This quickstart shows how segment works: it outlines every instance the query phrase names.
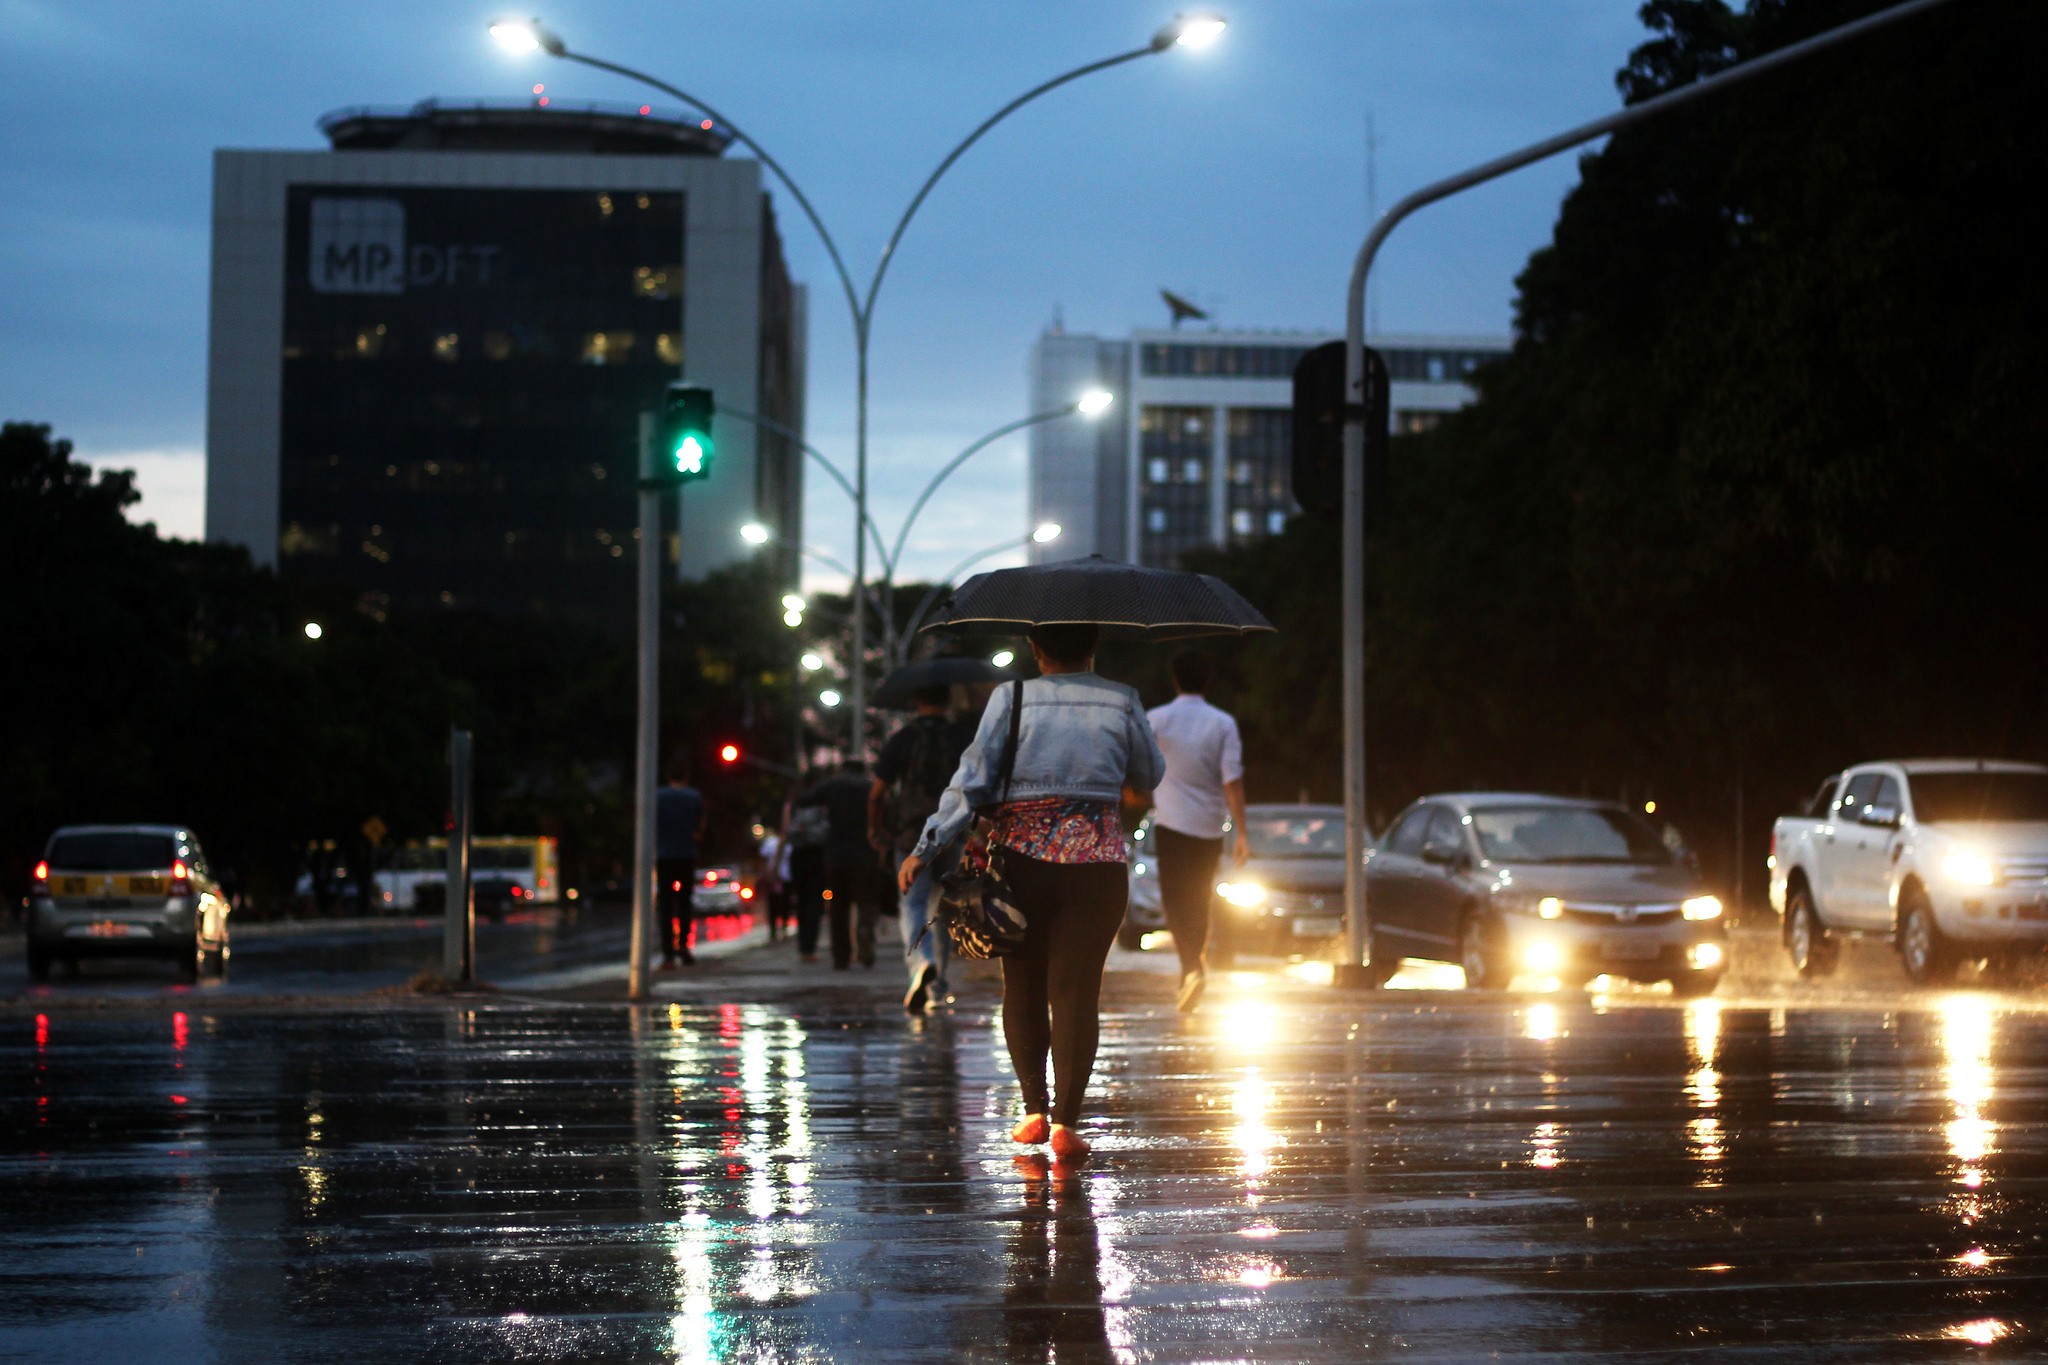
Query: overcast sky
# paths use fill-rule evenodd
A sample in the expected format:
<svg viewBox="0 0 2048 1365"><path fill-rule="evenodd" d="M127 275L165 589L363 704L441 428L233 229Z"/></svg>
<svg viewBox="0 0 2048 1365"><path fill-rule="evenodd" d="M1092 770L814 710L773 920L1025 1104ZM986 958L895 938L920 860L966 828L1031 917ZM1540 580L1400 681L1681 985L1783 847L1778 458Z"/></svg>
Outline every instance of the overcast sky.
<svg viewBox="0 0 2048 1365"><path fill-rule="evenodd" d="M871 444L877 520L890 530L932 469L981 434L1025 412L1027 350L1058 308L1069 330L1112 334L1165 322L1162 285L1211 308L1219 325L1289 330L1335 328L1351 257L1367 226L1367 120L1377 132L1380 207L1422 184L1617 107L1613 74L1643 35L1630 0L1221 0L1232 27L1216 47L1133 62L1054 93L1006 122L953 169L909 231L881 296L874 330ZM642 100L624 80L555 60L505 58L484 35L502 6L477 0L360 0L343 7L232 0L0 0L0 417L49 422L90 461L138 468L147 516L169 534L201 533L210 158L214 148L321 148L316 118L343 105L408 105L424 97L520 99L539 81L564 102ZM575 49L640 66L714 102L797 176L863 280L911 192L958 138L1015 93L1067 68L1141 44L1184 0L890 0L756 0L748 5L527 0ZM1376 270L1376 324L1386 332L1506 332L1515 273L1547 236L1576 164L1567 155L1423 213L1395 233ZM1022 437L978 455L923 517L904 574L930 573L1025 528ZM792 271L811 287L809 433L814 445L852 462L851 322L817 239L777 195ZM850 511L842 493L811 478L806 539L843 556L850 551Z"/></svg>

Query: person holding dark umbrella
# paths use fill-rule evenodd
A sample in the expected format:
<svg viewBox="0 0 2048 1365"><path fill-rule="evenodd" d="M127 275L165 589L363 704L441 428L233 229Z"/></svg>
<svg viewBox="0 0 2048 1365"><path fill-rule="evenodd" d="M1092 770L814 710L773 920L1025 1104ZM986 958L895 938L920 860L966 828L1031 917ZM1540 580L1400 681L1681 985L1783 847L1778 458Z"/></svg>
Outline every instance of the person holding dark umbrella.
<svg viewBox="0 0 2048 1365"><path fill-rule="evenodd" d="M1072 1164L1086 1157L1090 1146L1075 1130L1098 1044L1100 976L1126 909L1128 856L1119 809L1122 790L1155 788L1165 765L1135 690L1093 673L1099 627L1086 621L1032 626L1028 638L1042 676L996 690L971 743L914 848L898 869L898 887L907 894L928 864L936 865L964 837L978 809L993 806L992 857L1027 920L1022 951L1003 960L1005 1037L1022 1093L1025 1116L1011 1131L1019 1144L1050 1142L1055 1159ZM1021 707L1016 754L1009 756L1007 783L1000 782L1013 707Z"/></svg>

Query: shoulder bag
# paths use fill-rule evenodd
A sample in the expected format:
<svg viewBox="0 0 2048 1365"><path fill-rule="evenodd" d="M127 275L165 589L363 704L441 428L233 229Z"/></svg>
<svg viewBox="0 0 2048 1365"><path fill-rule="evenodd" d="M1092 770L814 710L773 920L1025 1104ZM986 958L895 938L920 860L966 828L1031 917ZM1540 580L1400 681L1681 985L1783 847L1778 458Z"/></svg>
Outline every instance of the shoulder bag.
<svg viewBox="0 0 2048 1365"><path fill-rule="evenodd" d="M968 851L940 881L935 921L947 933L959 955L976 961L1011 956L1023 947L1026 920L1007 881L1001 875L988 848L987 829L981 829L982 838L969 837ZM997 799L981 816L981 825L993 825L988 813L1006 800L1015 766L1020 737L1024 682L1020 677L1012 685L1007 747L1000 765Z"/></svg>

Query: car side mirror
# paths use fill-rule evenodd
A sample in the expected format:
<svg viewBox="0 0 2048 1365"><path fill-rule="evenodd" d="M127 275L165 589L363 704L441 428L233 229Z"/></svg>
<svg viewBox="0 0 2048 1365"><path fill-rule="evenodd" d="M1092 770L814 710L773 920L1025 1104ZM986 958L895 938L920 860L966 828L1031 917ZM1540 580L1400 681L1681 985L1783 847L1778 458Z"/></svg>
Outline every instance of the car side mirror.
<svg viewBox="0 0 2048 1365"><path fill-rule="evenodd" d="M1434 865L1448 867L1457 863L1460 857L1460 850L1453 845L1434 842L1425 843L1421 851L1422 861Z"/></svg>
<svg viewBox="0 0 2048 1365"><path fill-rule="evenodd" d="M1858 815L1858 821L1865 825L1882 828L1897 828L1900 823L1900 814L1896 807L1885 805L1865 805Z"/></svg>

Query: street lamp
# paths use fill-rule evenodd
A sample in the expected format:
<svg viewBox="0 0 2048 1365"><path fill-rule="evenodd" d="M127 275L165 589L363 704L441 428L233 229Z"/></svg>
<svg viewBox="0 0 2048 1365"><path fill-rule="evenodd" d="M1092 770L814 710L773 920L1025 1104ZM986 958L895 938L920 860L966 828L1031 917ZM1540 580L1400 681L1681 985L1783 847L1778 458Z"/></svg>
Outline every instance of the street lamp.
<svg viewBox="0 0 2048 1365"><path fill-rule="evenodd" d="M961 156L1002 120L1035 99L1084 76L1180 47L1199 50L1220 38L1226 22L1211 11L1179 14L1142 46L1070 69L1022 93L981 122L942 159L919 187L897 221L878 260L864 295L858 290L831 233L793 178L759 143L705 101L642 71L573 51L538 20L501 20L491 25L492 35L511 52L530 53L537 50L632 79L698 110L722 127L732 140L750 149L763 166L780 180L819 235L840 282L851 313L856 347L856 466L853 491L856 510L854 585L856 593L865 585L867 492L869 347L876 299L900 240L930 192ZM865 698L865 623L856 612L852 667L853 753L862 753Z"/></svg>
<svg viewBox="0 0 2048 1365"><path fill-rule="evenodd" d="M1044 523L1025 536L1002 542L974 553L956 565L941 578L933 582L919 603L903 636L907 654L908 642L914 639L918 629L940 593L949 585L955 583L966 569L994 555L1030 544L1047 544L1057 539L1063 531L1058 523Z"/></svg>

